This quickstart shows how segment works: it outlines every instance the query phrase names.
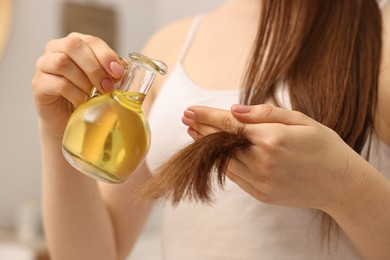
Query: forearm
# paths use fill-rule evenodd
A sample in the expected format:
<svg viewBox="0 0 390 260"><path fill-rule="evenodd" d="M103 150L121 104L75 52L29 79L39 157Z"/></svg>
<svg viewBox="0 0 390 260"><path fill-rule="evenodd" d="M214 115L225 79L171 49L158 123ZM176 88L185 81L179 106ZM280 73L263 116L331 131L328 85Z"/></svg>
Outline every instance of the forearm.
<svg viewBox="0 0 390 260"><path fill-rule="evenodd" d="M348 236L365 259L370 259L381 260L390 259L390 249L389 245L390 239L390 184L388 180L367 163L358 162L360 158L354 158L354 162L350 163L355 167L350 169L355 176L360 176L362 181L357 185L358 189L352 198L340 203L334 204L326 209L326 210L336 221Z"/></svg>
<svg viewBox="0 0 390 260"><path fill-rule="evenodd" d="M61 150L61 139L45 134L41 128L41 139L43 182L43 211L45 232L50 250L53 258L58 260L63 259L116 259L114 232L112 226L110 218L100 196L98 188L95 181L79 173L64 160Z"/></svg>

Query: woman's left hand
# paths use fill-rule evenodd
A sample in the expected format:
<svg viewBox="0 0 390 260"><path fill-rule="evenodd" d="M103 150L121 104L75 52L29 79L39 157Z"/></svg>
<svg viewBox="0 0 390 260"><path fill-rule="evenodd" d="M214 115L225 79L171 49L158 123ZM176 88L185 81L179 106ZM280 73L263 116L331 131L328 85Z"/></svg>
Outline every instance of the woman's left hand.
<svg viewBox="0 0 390 260"><path fill-rule="evenodd" d="M227 176L249 194L260 201L271 204L292 207L325 209L331 205L347 203L358 191L365 178L362 174L355 176L353 168L364 160L354 151L332 130L299 112L265 105L250 106L233 105L231 111L222 110L208 107L190 107L184 112L183 123L189 126L188 133L195 139L217 131L237 132L241 127L246 137L253 143L252 147L245 152L239 154L237 159L232 160L228 168Z"/></svg>

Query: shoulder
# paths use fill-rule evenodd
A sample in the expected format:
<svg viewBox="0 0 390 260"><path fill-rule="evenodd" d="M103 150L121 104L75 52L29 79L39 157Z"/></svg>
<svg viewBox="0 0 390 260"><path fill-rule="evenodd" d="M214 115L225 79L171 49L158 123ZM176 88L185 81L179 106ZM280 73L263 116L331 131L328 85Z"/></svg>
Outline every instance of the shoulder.
<svg viewBox="0 0 390 260"><path fill-rule="evenodd" d="M178 60L185 41L191 26L195 18L196 17L189 17L184 19L178 20L167 25L163 27L154 33L149 39L146 43L142 51L143 54L152 58L160 60L167 64L168 68L168 75L161 77L156 77L154 84L149 93L147 98L144 103L144 109L147 114L158 92L164 81L172 70L176 64Z"/></svg>
<svg viewBox="0 0 390 260"><path fill-rule="evenodd" d="M390 2L383 7L382 12L383 40L383 52L384 56L382 60L382 65L385 61L387 65L388 64L390 60L387 56L389 55L390 46Z"/></svg>
<svg viewBox="0 0 390 260"><path fill-rule="evenodd" d="M389 72L390 68L390 4L388 4L383 8L382 13L382 47L381 68L381 78L388 75L388 73L383 73L385 72Z"/></svg>
<svg viewBox="0 0 390 260"><path fill-rule="evenodd" d="M187 35L190 27L195 17L191 17L176 21L163 27L154 33L149 39L146 43L142 52L146 55L159 59L163 60L169 63L179 56L181 50Z"/></svg>
<svg viewBox="0 0 390 260"><path fill-rule="evenodd" d="M390 117L387 116L390 114L390 3L387 3L384 7L382 11L383 26L382 41L382 52L380 73L379 77L378 102L377 117L376 128L381 139L390 145Z"/></svg>

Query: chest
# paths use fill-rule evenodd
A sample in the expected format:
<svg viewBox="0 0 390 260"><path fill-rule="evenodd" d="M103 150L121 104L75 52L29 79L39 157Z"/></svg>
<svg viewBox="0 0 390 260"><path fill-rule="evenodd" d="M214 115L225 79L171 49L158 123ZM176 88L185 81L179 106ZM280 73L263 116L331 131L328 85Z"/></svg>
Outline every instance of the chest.
<svg viewBox="0 0 390 260"><path fill-rule="evenodd" d="M173 70L171 74L166 80L154 102L149 114L148 119L151 131L152 140L150 149L147 160L149 168L153 171L172 154L191 142L192 140L187 133L187 127L181 121L184 112L189 106L198 105L209 106L229 110L232 104L237 103L239 99L239 90L215 90L205 89L199 86L188 77L181 66L177 65Z"/></svg>

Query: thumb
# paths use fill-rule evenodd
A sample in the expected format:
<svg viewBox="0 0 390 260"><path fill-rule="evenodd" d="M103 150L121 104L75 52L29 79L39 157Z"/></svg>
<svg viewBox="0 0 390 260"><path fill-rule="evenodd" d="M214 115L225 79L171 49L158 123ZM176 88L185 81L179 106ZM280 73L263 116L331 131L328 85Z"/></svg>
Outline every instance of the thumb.
<svg viewBox="0 0 390 260"><path fill-rule="evenodd" d="M279 123L289 125L306 125L311 124L314 120L300 112L286 109L265 104L256 105L252 106L248 106L239 104L235 104L231 106L231 111L234 117L241 122L246 123Z"/></svg>

